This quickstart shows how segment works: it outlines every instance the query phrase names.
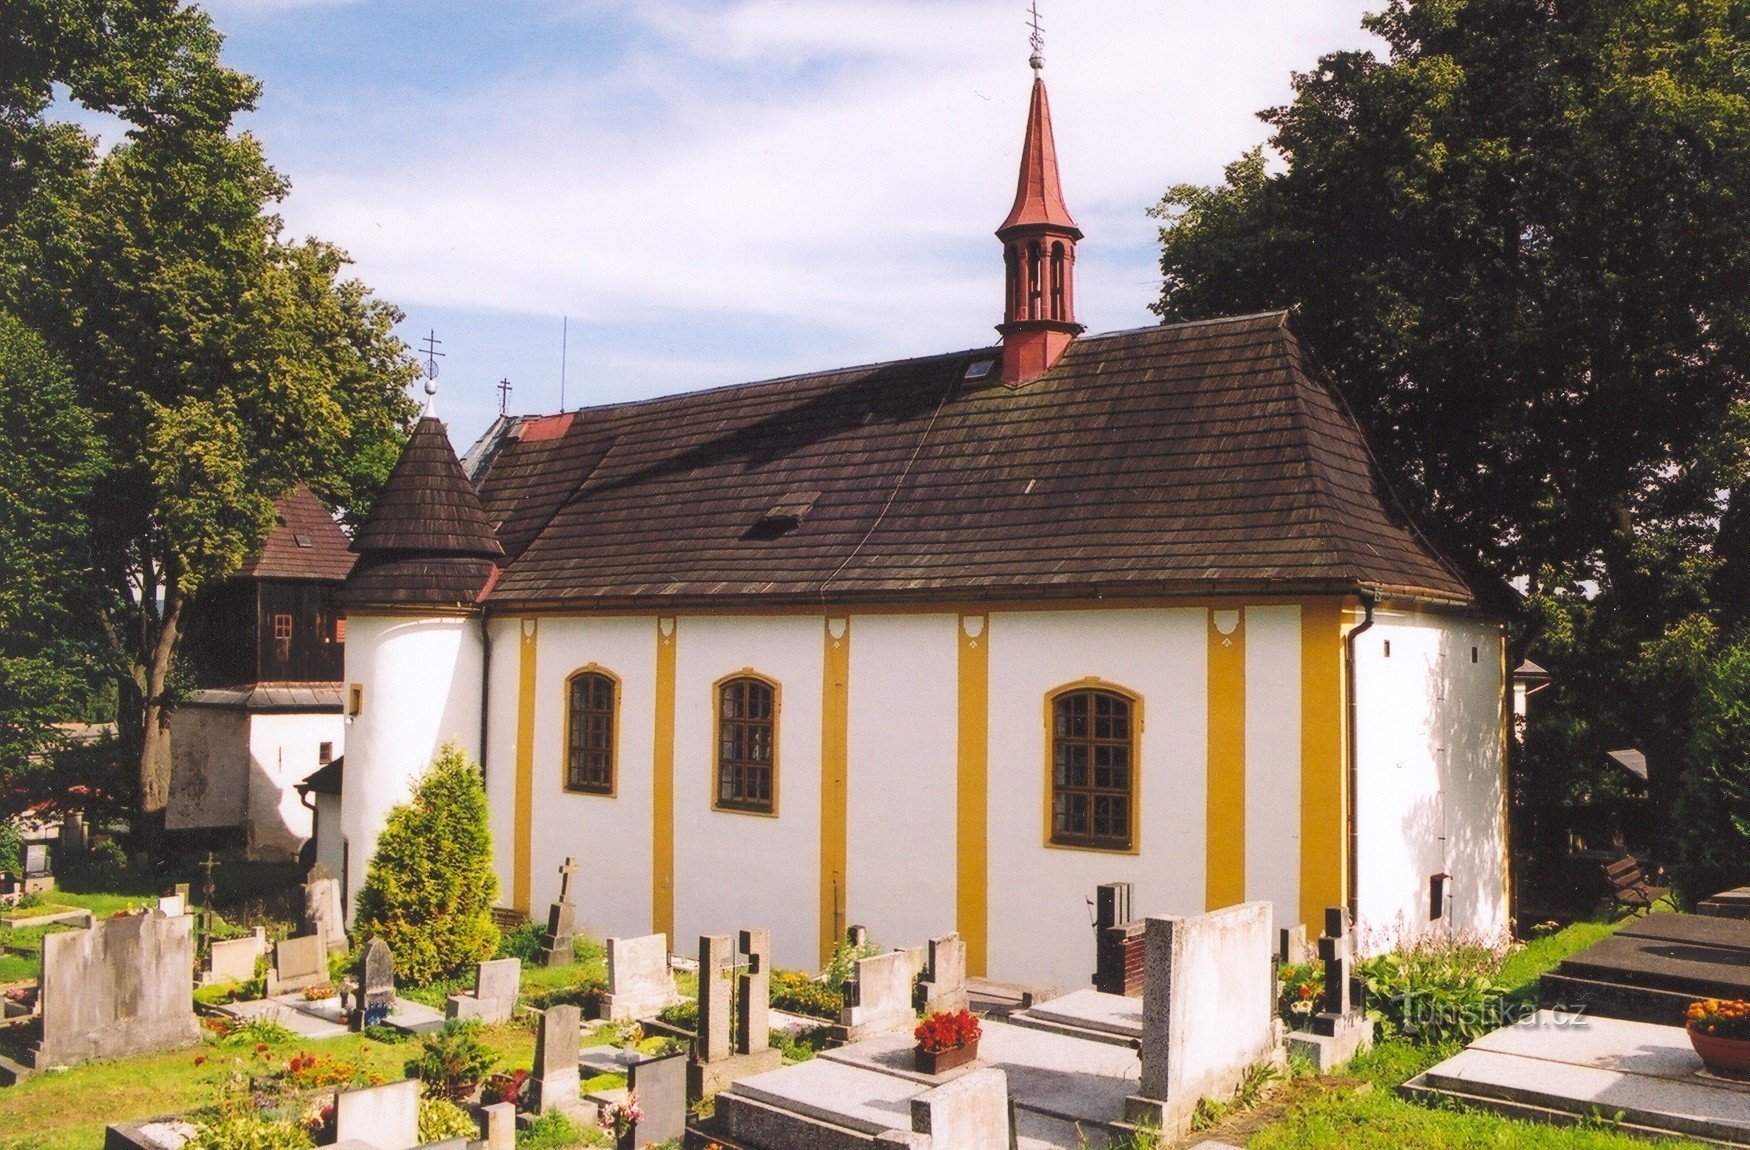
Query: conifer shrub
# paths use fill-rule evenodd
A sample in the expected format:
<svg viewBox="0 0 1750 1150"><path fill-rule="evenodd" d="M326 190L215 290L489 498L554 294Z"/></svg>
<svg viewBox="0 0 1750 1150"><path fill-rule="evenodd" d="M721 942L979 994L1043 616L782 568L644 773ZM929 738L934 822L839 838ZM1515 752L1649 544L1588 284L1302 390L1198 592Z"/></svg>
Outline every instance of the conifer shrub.
<svg viewBox="0 0 1750 1150"><path fill-rule="evenodd" d="M411 801L391 809L359 893L354 936L361 942L380 936L392 950L398 979L417 986L462 975L478 962L492 958L499 944L499 933L490 912L499 890L492 864L486 798L479 769L460 749L448 743L414 784Z"/></svg>

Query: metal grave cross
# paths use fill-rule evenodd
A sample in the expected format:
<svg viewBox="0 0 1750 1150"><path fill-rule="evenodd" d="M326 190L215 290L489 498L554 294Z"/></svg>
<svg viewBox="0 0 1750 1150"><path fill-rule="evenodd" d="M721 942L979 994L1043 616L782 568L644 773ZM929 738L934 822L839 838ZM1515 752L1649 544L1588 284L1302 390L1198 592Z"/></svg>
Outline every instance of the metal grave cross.
<svg viewBox="0 0 1750 1150"><path fill-rule="evenodd" d="M559 870L561 877L561 887L558 902L565 903L570 901L570 889L572 878L579 868L574 857L568 856Z"/></svg>

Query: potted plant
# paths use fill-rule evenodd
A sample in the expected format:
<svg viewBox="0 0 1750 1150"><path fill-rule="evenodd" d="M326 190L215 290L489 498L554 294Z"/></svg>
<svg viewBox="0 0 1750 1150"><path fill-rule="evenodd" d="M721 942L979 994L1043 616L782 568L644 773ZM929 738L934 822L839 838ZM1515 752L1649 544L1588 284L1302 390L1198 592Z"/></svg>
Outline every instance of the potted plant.
<svg viewBox="0 0 1750 1150"><path fill-rule="evenodd" d="M616 1150L637 1150L638 1126L644 1119L645 1115L641 1108L635 1091L630 1091L619 1101L611 1104L600 1111L600 1120L603 1126L614 1137Z"/></svg>
<svg viewBox="0 0 1750 1150"><path fill-rule="evenodd" d="M1731 1076L1750 1076L1750 1001L1710 999L1693 1003L1688 1009L1686 1029L1693 1047L1708 1069Z"/></svg>
<svg viewBox="0 0 1750 1150"><path fill-rule="evenodd" d="M926 1017L913 1031L917 1044L914 1052L916 1069L923 1073L935 1075L976 1060L982 1031L979 1021L970 1011L963 1009L955 1012L936 1012Z"/></svg>

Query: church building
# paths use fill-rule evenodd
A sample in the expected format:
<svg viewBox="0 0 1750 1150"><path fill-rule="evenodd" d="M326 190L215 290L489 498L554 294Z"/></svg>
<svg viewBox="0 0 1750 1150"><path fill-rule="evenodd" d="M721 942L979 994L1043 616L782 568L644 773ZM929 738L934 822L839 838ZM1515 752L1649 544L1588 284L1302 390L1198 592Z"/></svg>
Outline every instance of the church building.
<svg viewBox="0 0 1750 1150"><path fill-rule="evenodd" d="M542 416L503 417L459 460L434 414L421 419L354 549L359 559L346 584L347 763L340 796L349 888L356 890L387 812L446 740L483 762L504 902L536 914L556 895L563 859L579 859L578 913L598 936L666 932L678 951L699 934L770 927L780 966L816 969L852 923L894 947L959 930L973 973L1035 985L1084 986L1095 963L1089 904L1099 883L1131 882L1139 914L1193 914L1246 900L1272 901L1278 924L1319 926L1325 906L1350 906L1371 945L1435 930L1500 931L1507 919L1504 628L1420 533L1385 485L1353 416L1315 364L1290 313L1265 313L1089 336L1075 314L1077 228L1061 191L1045 83L1035 76L1013 209L1000 229L1001 345Z"/></svg>

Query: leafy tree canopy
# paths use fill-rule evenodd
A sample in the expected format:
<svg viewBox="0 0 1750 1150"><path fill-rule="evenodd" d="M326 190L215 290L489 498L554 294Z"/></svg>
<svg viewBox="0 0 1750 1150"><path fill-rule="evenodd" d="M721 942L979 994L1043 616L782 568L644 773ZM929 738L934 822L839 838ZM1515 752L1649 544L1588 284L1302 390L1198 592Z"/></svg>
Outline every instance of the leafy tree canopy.
<svg viewBox="0 0 1750 1150"><path fill-rule="evenodd" d="M235 572L271 529L273 499L300 480L354 517L362 515L395 460L414 408L403 392L418 370L393 328L402 315L345 275L345 253L318 240L291 241L272 209L288 188L250 135L232 131L232 118L253 106L260 86L219 61L222 39L203 10L177 0L23 0L0 11L7 66L0 82L0 301L38 331L65 364L76 396L102 441L104 466L88 486L89 621L108 636L123 741L139 768L139 804L147 813L162 809L168 793L168 749L163 716L171 703L183 609L192 593ZM77 126L52 118L58 84L75 103L122 117L127 138L104 152Z"/></svg>
<svg viewBox="0 0 1750 1150"><path fill-rule="evenodd" d="M1331 53L1294 81L1294 101L1265 113L1271 145L1236 159L1219 187L1175 186L1160 202L1163 290L1155 308L1165 321L1297 305L1302 326L1363 422L1389 476L1452 558L1530 592L1521 623L1557 682L1534 707L1532 749L1555 758L1527 782L1534 809L1598 793L1603 749L1638 745L1649 754L1656 814L1673 799L1700 667L1750 612L1750 58L1750 5L1741 0L1394 0L1364 22L1388 51Z"/></svg>

